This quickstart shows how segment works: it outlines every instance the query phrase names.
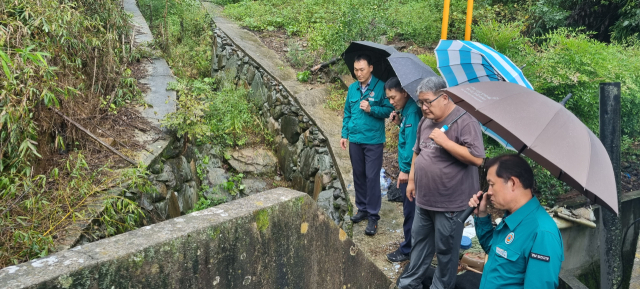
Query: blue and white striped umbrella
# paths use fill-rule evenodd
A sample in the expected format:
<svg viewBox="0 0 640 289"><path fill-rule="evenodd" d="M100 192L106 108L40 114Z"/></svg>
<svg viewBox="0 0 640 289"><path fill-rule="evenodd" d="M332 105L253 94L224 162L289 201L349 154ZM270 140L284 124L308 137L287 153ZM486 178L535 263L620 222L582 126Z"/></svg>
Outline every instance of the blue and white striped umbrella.
<svg viewBox="0 0 640 289"><path fill-rule="evenodd" d="M504 81L521 85L533 90L533 88L520 69L507 57L488 46L477 42L456 40L441 40L435 51L438 68L450 88L451 87L466 83L482 82L487 81Z"/></svg>
<svg viewBox="0 0 640 289"><path fill-rule="evenodd" d="M435 51L438 68L447 84L448 88L462 84L469 83L492 81L504 81L521 85L533 90L533 87L525 77L522 72L509 58L486 45L477 42L456 40L441 40ZM483 125L482 128L483 132L497 141L508 149L516 151L508 142L491 130Z"/></svg>

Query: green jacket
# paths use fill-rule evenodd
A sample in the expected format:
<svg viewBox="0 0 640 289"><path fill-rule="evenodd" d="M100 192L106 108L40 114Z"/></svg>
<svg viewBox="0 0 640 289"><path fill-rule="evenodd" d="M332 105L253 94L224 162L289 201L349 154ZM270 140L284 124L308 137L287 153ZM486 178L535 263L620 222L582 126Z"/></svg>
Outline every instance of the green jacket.
<svg viewBox="0 0 640 289"><path fill-rule="evenodd" d="M482 218L475 217L475 227L480 244L489 257L483 271L480 289L501 288L537 289L550 288L555 288L559 285L558 277L564 256L562 236L555 222L540 204L538 198L534 197L513 213L505 216L500 224L495 229L492 225L490 215Z"/></svg>
<svg viewBox="0 0 640 289"><path fill-rule="evenodd" d="M385 124L384 119L388 117L392 111L393 107L387 98L384 89L384 82L372 76L367 90L363 93L360 89L360 83L357 81L350 85L345 103L343 123L341 136L351 142L361 144L380 144L386 142L385 133ZM364 112L360 107L360 102L365 99L369 101L371 108L369 113Z"/></svg>
<svg viewBox="0 0 640 289"><path fill-rule="evenodd" d="M418 125L423 115L422 112L413 99L409 95L407 102L401 112L402 117L402 121L400 125L398 148L398 160L400 171L405 173L409 173L411 168L411 163L413 155L413 148L416 142L416 138Z"/></svg>

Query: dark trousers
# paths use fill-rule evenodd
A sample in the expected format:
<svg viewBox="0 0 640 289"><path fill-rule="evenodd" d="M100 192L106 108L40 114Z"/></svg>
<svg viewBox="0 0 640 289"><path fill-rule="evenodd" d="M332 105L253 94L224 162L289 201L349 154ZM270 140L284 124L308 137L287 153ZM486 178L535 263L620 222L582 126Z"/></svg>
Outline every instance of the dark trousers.
<svg viewBox="0 0 640 289"><path fill-rule="evenodd" d="M412 229L412 247L410 263L400 278L398 287L402 289L423 289L422 282L426 274L435 253L437 257L438 264L433 277L433 281L430 287L432 289L453 289L456 281L460 244L462 236L463 226L457 219L464 211L452 212L439 212L416 207L416 211Z"/></svg>
<svg viewBox="0 0 640 289"><path fill-rule="evenodd" d="M411 231L413 223L415 212L415 198L412 202L406 197L406 193L407 183L400 183L400 191L403 197L403 210L404 220L403 224L404 236L405 240L400 244L400 252L406 255L411 253Z"/></svg>
<svg viewBox="0 0 640 289"><path fill-rule="evenodd" d="M383 144L370 145L364 144L358 144L349 142L349 150L353 173L355 192L355 203L359 211L369 212L369 219L380 220L379 212L381 205L380 172L383 160Z"/></svg>

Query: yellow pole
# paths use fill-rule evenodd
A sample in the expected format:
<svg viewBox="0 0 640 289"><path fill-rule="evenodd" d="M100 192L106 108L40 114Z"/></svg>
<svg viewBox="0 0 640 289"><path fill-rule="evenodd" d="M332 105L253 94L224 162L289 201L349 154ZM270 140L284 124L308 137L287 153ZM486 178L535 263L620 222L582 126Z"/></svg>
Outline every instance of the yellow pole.
<svg viewBox="0 0 640 289"><path fill-rule="evenodd" d="M465 38L463 38L467 41L470 41L471 31L471 27L473 11L473 0L468 0L467 5L466 25L465 28Z"/></svg>
<svg viewBox="0 0 640 289"><path fill-rule="evenodd" d="M449 16L450 0L446 0L444 1L443 18L442 23L441 38L442 40L446 40L447 39L447 35Z"/></svg>

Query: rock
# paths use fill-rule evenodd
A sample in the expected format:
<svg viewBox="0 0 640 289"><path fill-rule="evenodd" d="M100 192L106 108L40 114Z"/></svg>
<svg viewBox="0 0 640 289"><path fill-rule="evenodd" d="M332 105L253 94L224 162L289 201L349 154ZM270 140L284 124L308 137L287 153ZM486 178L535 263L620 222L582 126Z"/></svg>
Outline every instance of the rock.
<svg viewBox="0 0 640 289"><path fill-rule="evenodd" d="M314 151L314 150L306 148L302 150L301 157L301 165L300 163L301 169L300 167L301 172L305 178L307 178L313 176L318 172L318 168L313 166L314 162L316 162L316 155Z"/></svg>
<svg viewBox="0 0 640 289"><path fill-rule="evenodd" d="M318 197L323 188L322 175L323 174L317 173L314 180L314 185L312 197L316 201Z"/></svg>
<svg viewBox="0 0 640 289"><path fill-rule="evenodd" d="M284 140L280 141L277 150L278 164L282 173L283 173L286 180L291 180L293 172L293 166L295 166L297 153L295 147L288 144L285 138Z"/></svg>
<svg viewBox="0 0 640 289"><path fill-rule="evenodd" d="M168 201L164 200L153 205L161 218L165 219L169 218L168 209Z"/></svg>
<svg viewBox="0 0 640 289"><path fill-rule="evenodd" d="M338 199L343 197L342 192L340 189L334 189L333 192L333 197L334 199Z"/></svg>
<svg viewBox="0 0 640 289"><path fill-rule="evenodd" d="M274 107L273 107L270 112L272 116L275 120L279 120L284 114L283 109L282 111L282 106L278 105Z"/></svg>
<svg viewBox="0 0 640 289"><path fill-rule="evenodd" d="M152 202L153 195L148 193L143 193L141 196L140 203L139 203L141 207L148 211L152 211L154 208L153 204L152 206L153 200Z"/></svg>
<svg viewBox="0 0 640 289"><path fill-rule="evenodd" d="M205 192L210 191L215 189L216 190L223 191L222 185L227 182L229 177L225 170L221 168L212 168L208 170L205 180L202 184L208 186L210 190L205 190Z"/></svg>
<svg viewBox="0 0 640 289"><path fill-rule="evenodd" d="M275 172L277 160L274 154L270 151L261 147L256 148L246 148L239 150L235 150L229 153L230 156L229 163L236 171L249 173L260 174L271 173Z"/></svg>
<svg viewBox="0 0 640 289"><path fill-rule="evenodd" d="M326 190L319 193L317 202L318 206L322 208L324 211L328 212L332 210L333 210L333 190Z"/></svg>
<svg viewBox="0 0 640 289"><path fill-rule="evenodd" d="M167 188L165 184L161 182L155 181L154 180L153 184L156 190L156 193L153 193L152 203L154 203L162 201L166 199L167 193Z"/></svg>
<svg viewBox="0 0 640 289"><path fill-rule="evenodd" d="M274 118L270 117L267 122L267 126L269 130L270 131L275 135L279 134L280 132L280 125Z"/></svg>
<svg viewBox="0 0 640 289"><path fill-rule="evenodd" d="M340 210L341 215L342 214L348 211L348 207L345 200L343 198L339 198L339 199L334 200L333 205L334 209L339 210Z"/></svg>
<svg viewBox="0 0 640 289"><path fill-rule="evenodd" d="M197 191L195 181L194 183L193 181L186 184L182 193L182 201L181 212L184 214L188 213L189 210L193 209L193 208L195 204L198 200Z"/></svg>
<svg viewBox="0 0 640 289"><path fill-rule="evenodd" d="M231 57L230 57L227 63L224 72L225 70L225 77L226 77L231 80L235 79L237 75L238 71L238 66L237 61L238 63L238 59L235 55Z"/></svg>
<svg viewBox="0 0 640 289"><path fill-rule="evenodd" d="M189 162L189 166L191 173L191 178L193 181L197 175L196 165L195 160L192 159L190 163Z"/></svg>
<svg viewBox="0 0 640 289"><path fill-rule="evenodd" d="M217 70L219 70L223 69L226 63L226 59L224 55L225 54L220 53L219 55L218 53L217 66Z"/></svg>
<svg viewBox="0 0 640 289"><path fill-rule="evenodd" d="M179 217L181 215L180 210L179 202L178 200L178 196L176 192L173 192L169 194L168 205L170 219L171 218Z"/></svg>
<svg viewBox="0 0 640 289"><path fill-rule="evenodd" d="M242 184L244 185L244 189L243 193L247 195L253 195L251 194L259 193L266 190L267 184L265 181L259 178L255 177L247 177L242 180Z"/></svg>
<svg viewBox="0 0 640 289"><path fill-rule="evenodd" d="M149 167L150 167L149 170L152 174L161 174L164 168L164 164L160 161L158 160L162 158L156 158Z"/></svg>
<svg viewBox="0 0 640 289"><path fill-rule="evenodd" d="M251 89L249 93L248 94L248 98L252 100L257 101L260 103L265 103L267 99L267 90L264 85L261 75L257 72L256 75L253 80L251 85Z"/></svg>
<svg viewBox="0 0 640 289"><path fill-rule="evenodd" d="M176 181L172 166L170 165L165 165L162 173L156 176L155 180L165 183L167 188L172 188L176 187L177 182Z"/></svg>
<svg viewBox="0 0 640 289"><path fill-rule="evenodd" d="M302 176L299 172L295 172L292 176L293 189L303 192L304 192L312 196L314 187L314 182L307 179Z"/></svg>
<svg viewBox="0 0 640 289"><path fill-rule="evenodd" d="M254 67L251 65L249 65L249 68L247 70L247 74L246 79L248 83L252 83L254 79L255 75L256 72Z"/></svg>
<svg viewBox="0 0 640 289"><path fill-rule="evenodd" d="M281 128L282 132L286 138L289 143L294 144L298 142L300 135L300 130L298 126L298 119L295 117L288 115L286 115L282 117L281 124Z"/></svg>

